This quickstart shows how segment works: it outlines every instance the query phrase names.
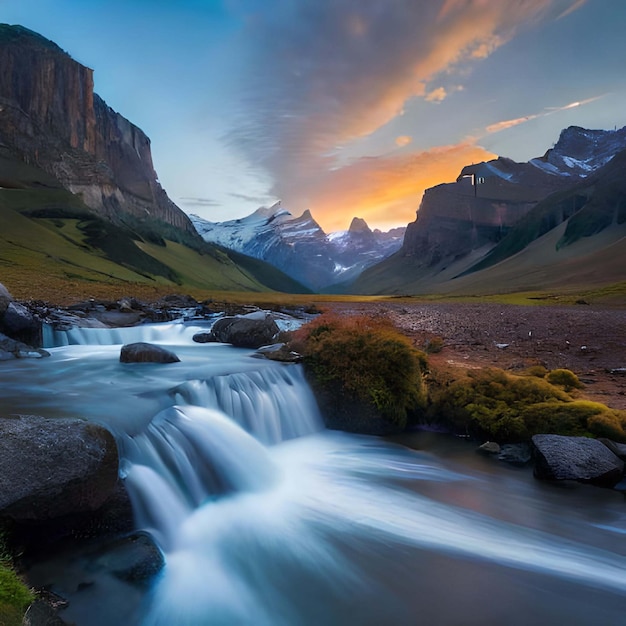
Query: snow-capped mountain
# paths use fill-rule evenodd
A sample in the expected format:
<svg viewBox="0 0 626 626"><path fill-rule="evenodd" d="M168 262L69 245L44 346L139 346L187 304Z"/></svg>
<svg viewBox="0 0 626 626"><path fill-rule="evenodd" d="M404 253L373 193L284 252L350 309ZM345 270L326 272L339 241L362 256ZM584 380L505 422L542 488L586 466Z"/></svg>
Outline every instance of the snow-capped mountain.
<svg viewBox="0 0 626 626"><path fill-rule="evenodd" d="M575 177L584 177L608 163L615 154L626 148L626 127L612 131L608 130L591 130L575 126L571 126L561 132L558 142L540 158L532 159L530 163L548 172Z"/></svg>
<svg viewBox="0 0 626 626"><path fill-rule="evenodd" d="M196 215L190 217L197 231L205 240L268 262L312 289L319 290L334 284L355 278L364 269L380 261L401 248L405 228L396 228L388 232L372 231L362 218L354 218L349 230L326 234L308 210L297 218L283 208L279 202L271 207L263 207L244 218L222 222L210 222Z"/></svg>

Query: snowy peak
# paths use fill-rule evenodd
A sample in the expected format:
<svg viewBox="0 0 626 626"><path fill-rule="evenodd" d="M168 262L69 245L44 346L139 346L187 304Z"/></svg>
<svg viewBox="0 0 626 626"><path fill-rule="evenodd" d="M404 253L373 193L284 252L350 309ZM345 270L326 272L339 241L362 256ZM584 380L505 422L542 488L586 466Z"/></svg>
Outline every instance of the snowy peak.
<svg viewBox="0 0 626 626"><path fill-rule="evenodd" d="M198 232L205 240L269 262L305 285L316 290L356 276L365 268L396 252L401 246L405 228L400 228L384 233L378 230L373 232L362 218L353 218L349 231L342 231L326 235L309 210L305 210L299 217L295 217L278 203L270 207L263 207L246 217L219 223L210 222L195 215L190 216Z"/></svg>
<svg viewBox="0 0 626 626"><path fill-rule="evenodd" d="M555 169L561 174L572 176L584 177L603 166L618 152L626 148L626 127L614 130L590 130L575 126L571 126L563 130L555 146L542 157L533 161L541 161L546 165Z"/></svg>

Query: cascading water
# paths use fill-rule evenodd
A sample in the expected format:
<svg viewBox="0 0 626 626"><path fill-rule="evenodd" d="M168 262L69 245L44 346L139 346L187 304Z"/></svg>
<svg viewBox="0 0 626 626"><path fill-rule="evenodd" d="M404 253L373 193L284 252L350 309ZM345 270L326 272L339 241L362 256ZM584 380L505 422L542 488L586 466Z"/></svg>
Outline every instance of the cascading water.
<svg viewBox="0 0 626 626"><path fill-rule="evenodd" d="M249 357L251 352L218 344L196 345L190 339L199 328L177 324L128 330L128 335L99 329L93 346L84 343L91 334L81 330L79 346L60 336L50 359L2 365L2 403L6 412L82 416L108 425L116 436L123 459L122 473L132 500L138 526L150 532L165 553L166 565L132 622L153 626L252 625L257 626L467 624L622 624L626 601L626 549L618 542L626 529L626 516L620 494L584 487L560 491L537 483L526 473L492 466L486 459L455 456L447 460L374 438L323 431L313 398L298 366L286 366ZM181 364L119 364L119 342L155 339L180 355ZM105 610L80 615L73 599L67 617L89 626L112 623Z"/></svg>

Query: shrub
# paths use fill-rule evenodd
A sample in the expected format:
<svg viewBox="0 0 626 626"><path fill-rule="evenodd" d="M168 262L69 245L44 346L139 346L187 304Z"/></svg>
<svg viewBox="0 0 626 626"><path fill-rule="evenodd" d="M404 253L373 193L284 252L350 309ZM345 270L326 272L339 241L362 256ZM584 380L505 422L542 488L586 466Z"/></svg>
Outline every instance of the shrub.
<svg viewBox="0 0 626 626"><path fill-rule="evenodd" d="M437 336L427 340L424 345L424 349L427 354L436 354L442 351L444 344L444 340L440 337Z"/></svg>
<svg viewBox="0 0 626 626"><path fill-rule="evenodd" d="M324 314L295 333L290 347L304 356L304 364L319 385L328 389L338 386L340 391L374 406L383 418L404 428L408 414L424 403L425 395L422 373L426 370L426 356L412 346L410 340L398 332L387 318L358 316L342 317L330 314Z"/></svg>
<svg viewBox="0 0 626 626"><path fill-rule="evenodd" d="M573 399L560 388L543 379L530 376L515 376L498 369L469 371L465 377L439 389L432 397L433 403L430 411L438 413L447 425L456 431L494 439L498 441L520 441L530 438L533 434L546 433L574 436L603 436L619 441L626 441L626 412L614 410L600 403ZM558 375L558 380L570 380L566 375Z"/></svg>
<svg viewBox="0 0 626 626"><path fill-rule="evenodd" d="M537 365L529 367L526 371L526 375L535 377L540 378L545 378L549 370L542 365Z"/></svg>
<svg viewBox="0 0 626 626"><path fill-rule="evenodd" d="M565 369L556 369L551 371L547 374L546 379L552 384L562 386L566 391L570 391L573 389L579 389L584 387L576 375L571 370Z"/></svg>

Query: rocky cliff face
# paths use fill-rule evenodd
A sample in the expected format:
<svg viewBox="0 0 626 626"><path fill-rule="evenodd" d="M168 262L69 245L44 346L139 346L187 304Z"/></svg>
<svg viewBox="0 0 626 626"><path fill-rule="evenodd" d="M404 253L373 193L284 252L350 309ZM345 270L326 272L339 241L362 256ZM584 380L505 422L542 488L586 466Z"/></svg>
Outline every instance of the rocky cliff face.
<svg viewBox="0 0 626 626"><path fill-rule="evenodd" d="M93 71L75 61L52 42L21 26L0 25L0 145L15 158L36 165L57 178L68 190L81 195L85 203L97 213L117 222L127 213L139 219L149 218L162 221L190 232L195 232L187 216L169 199L157 180L152 161L149 139L141 130L109 107L93 90Z"/></svg>
<svg viewBox="0 0 626 626"><path fill-rule="evenodd" d="M403 245L400 254L412 258L427 271L437 271L479 249L485 252L492 248L539 202L555 192L569 188L608 162L618 151L626 146L626 128L614 131L598 131L572 127L562 131L559 141L544 156L521 164L506 158L464 167L455 183L440 185L425 191L416 221L408 225Z"/></svg>

